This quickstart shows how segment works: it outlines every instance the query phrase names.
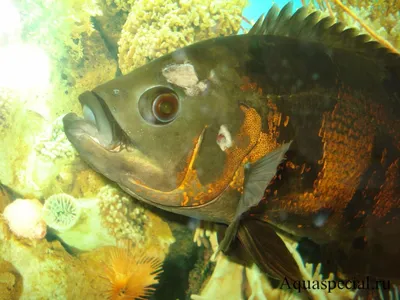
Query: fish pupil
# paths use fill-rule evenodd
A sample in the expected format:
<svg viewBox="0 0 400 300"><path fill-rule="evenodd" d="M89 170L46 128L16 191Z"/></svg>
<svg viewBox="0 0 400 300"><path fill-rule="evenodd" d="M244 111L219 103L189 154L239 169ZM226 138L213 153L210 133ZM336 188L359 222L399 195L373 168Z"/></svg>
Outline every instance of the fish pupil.
<svg viewBox="0 0 400 300"><path fill-rule="evenodd" d="M178 110L178 100L176 96L168 93L169 94L162 94L157 97L154 101L153 108L153 113L155 117L159 120L164 122L168 122L172 120L175 116Z"/></svg>
<svg viewBox="0 0 400 300"><path fill-rule="evenodd" d="M165 101L160 104L160 111L164 114L169 115L173 111L173 107L171 103Z"/></svg>

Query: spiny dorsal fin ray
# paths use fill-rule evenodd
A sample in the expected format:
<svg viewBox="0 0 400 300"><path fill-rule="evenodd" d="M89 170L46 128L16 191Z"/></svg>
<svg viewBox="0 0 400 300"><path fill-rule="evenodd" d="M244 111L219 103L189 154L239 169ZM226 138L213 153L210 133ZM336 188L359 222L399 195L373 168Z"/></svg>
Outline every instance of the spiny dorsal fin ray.
<svg viewBox="0 0 400 300"><path fill-rule="evenodd" d="M400 56L392 52L378 42L374 40L368 35L359 33L358 29L352 28L344 29L345 27L342 23L338 22L332 17L325 17L321 19L319 10L308 14L306 7L301 7L293 14L291 13L292 9L292 3L288 2L281 10L274 4L265 17L262 15L247 34L252 35L272 35L289 37L312 42L320 42L327 46L355 51L361 54L371 57L380 57L384 56L393 58L394 57L400 58Z"/></svg>

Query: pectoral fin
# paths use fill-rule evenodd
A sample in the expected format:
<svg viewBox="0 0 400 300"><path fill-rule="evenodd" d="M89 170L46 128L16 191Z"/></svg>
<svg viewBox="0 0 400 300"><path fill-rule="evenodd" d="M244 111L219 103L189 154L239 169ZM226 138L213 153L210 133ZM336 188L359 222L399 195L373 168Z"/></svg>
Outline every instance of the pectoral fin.
<svg viewBox="0 0 400 300"><path fill-rule="evenodd" d="M220 244L219 249L224 252L228 250L230 245L236 236L238 229L241 215L254 206L258 205L264 194L265 190L276 173L278 165L283 161L285 153L287 152L290 146L291 142L289 142L263 157L254 163L249 165L245 171L244 186L244 191L238 205L236 212L234 221L228 226L223 239Z"/></svg>
<svg viewBox="0 0 400 300"><path fill-rule="evenodd" d="M236 218L239 218L241 215L252 207L258 205L262 198L267 187L272 179L275 175L278 167L284 159L284 155L288 150L292 142L288 143L284 144L277 149L263 157L248 167L245 173L244 184L244 191L238 205L236 213Z"/></svg>

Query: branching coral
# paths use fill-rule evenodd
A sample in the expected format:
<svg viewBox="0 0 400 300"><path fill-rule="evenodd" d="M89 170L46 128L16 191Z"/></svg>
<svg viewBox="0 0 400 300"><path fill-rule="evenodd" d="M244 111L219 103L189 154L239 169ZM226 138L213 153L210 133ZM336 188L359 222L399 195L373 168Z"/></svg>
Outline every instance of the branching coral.
<svg viewBox="0 0 400 300"><path fill-rule="evenodd" d="M113 78L116 71L116 61L109 52L106 44L99 31L95 29L92 21L94 17L102 15L102 10L97 0L62 0L58 1L48 0L17 0L16 3L20 11L22 28L21 33L21 42L30 44L38 47L46 53L49 59L50 70L51 96L52 103L47 107L51 114L50 118L51 122L55 118L70 111L81 112L79 102L75 100L81 92Z"/></svg>
<svg viewBox="0 0 400 300"><path fill-rule="evenodd" d="M51 227L59 231L65 231L73 227L77 222L80 216L80 209L74 197L66 194L58 194L50 197L46 200L43 209L43 217L49 227Z"/></svg>
<svg viewBox="0 0 400 300"><path fill-rule="evenodd" d="M100 201L99 205L101 213L102 221L103 226L108 229L110 235L114 236L118 239L128 239L136 243L138 242L142 242L145 237L144 230L144 226L148 220L143 207L138 204L134 204L132 199L127 195L115 188L109 185L105 185L99 192L97 196Z"/></svg>
<svg viewBox="0 0 400 300"><path fill-rule="evenodd" d="M124 11L129 12L135 2L135 0L103 0L110 9L114 9L117 11Z"/></svg>
<svg viewBox="0 0 400 300"><path fill-rule="evenodd" d="M67 138L63 129L62 118L57 118L53 123L49 131L47 131L38 137L35 147L37 154L50 159L55 160L53 159L64 158L72 159L78 154L74 148Z"/></svg>
<svg viewBox="0 0 400 300"><path fill-rule="evenodd" d="M248 2L245 0L236 0L227 2L223 1L207 0L182 0L178 1L170 0L165 1L161 0L150 1L144 0L138 0L134 4L123 29L119 43L119 65L122 72L126 73L154 59L171 52L181 47L206 39L221 36L230 35L236 33L240 27L242 10Z"/></svg>
<svg viewBox="0 0 400 300"><path fill-rule="evenodd" d="M57 60L62 61L66 56L70 56L76 60L78 60L83 57L82 38L82 34L92 34L93 28L90 17L102 14L95 0L51 1L53 0L36 1L18 0L17 2L20 9L22 21L24 25L23 32L23 38L27 39L31 42L35 42L47 50L50 55L54 55Z"/></svg>
<svg viewBox="0 0 400 300"><path fill-rule="evenodd" d="M330 15L335 17L348 26L358 28L361 33L366 33L392 51L399 53L400 45L400 24L398 21L400 17L400 1L391 1L379 0L375 1L361 0L314 0L310 2L316 7L324 11L328 11ZM306 4L307 0L302 2Z"/></svg>

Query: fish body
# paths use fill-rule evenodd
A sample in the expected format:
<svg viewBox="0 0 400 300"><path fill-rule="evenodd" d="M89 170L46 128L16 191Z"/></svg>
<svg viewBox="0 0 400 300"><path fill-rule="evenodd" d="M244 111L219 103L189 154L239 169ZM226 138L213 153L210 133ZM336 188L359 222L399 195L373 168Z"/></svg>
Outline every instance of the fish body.
<svg viewBox="0 0 400 300"><path fill-rule="evenodd" d="M263 270L279 278L288 276L294 279L300 276L293 259L276 232L282 232L298 238L307 237L320 244L336 244L344 254L339 260L343 270L350 275L370 274L378 277L399 279L400 275L399 263L390 262L400 254L397 239L400 233L399 213L400 195L400 60L398 55L389 53L373 42L366 42L366 36L356 36L328 18L318 21L314 15L307 16L304 8L291 15L289 4L279 14L275 7L245 35L216 38L185 47L151 62L126 75L114 79L80 96L85 118L70 114L64 117L64 127L68 138L88 164L136 198L165 210L184 215L229 225L227 237L222 243L222 250L227 250L235 236ZM374 254L386 257L384 262L374 263Z"/></svg>

